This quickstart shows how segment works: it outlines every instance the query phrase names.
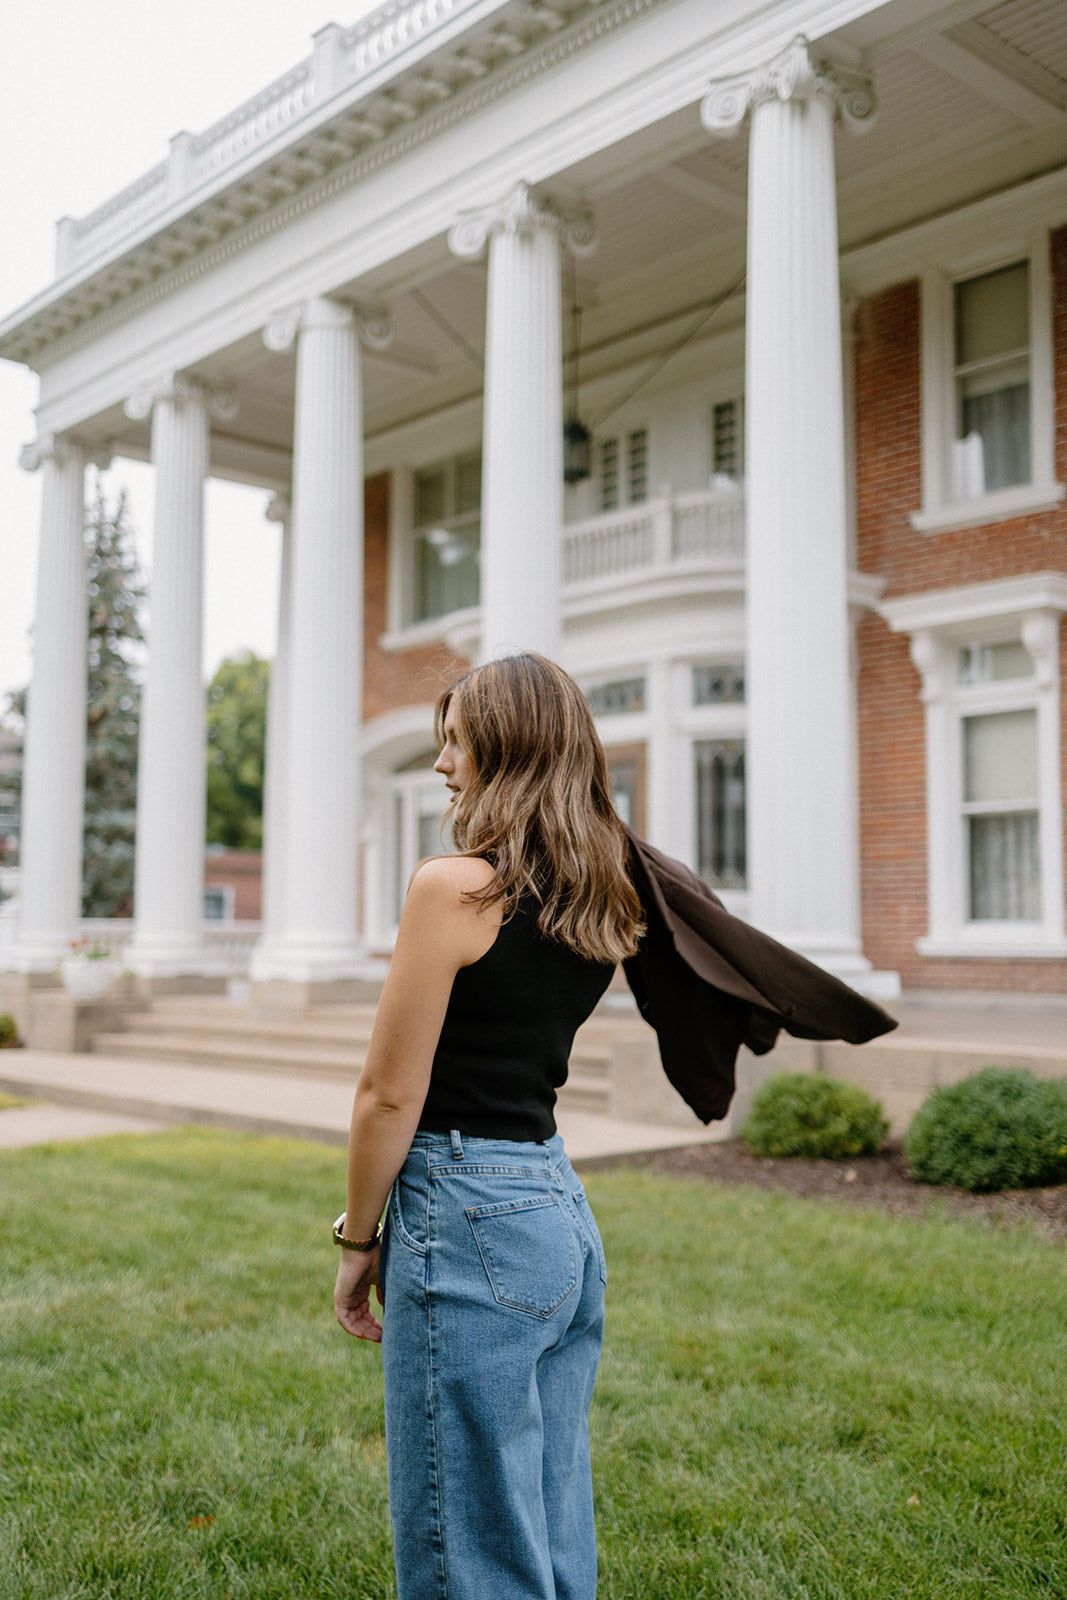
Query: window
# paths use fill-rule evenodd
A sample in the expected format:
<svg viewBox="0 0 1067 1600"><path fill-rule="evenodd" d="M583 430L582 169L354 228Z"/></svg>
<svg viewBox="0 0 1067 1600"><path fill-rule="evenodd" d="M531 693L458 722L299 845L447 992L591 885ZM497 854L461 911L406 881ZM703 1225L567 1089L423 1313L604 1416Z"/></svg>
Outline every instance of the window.
<svg viewBox="0 0 1067 1600"><path fill-rule="evenodd" d="M695 666L692 670L692 704L696 706L733 704L743 704L745 700L745 680L744 665L741 661L722 664Z"/></svg>
<svg viewBox="0 0 1067 1600"><path fill-rule="evenodd" d="M610 437L600 440L598 448L598 475L599 507L602 512L611 512L625 505L642 503L648 499L648 442L647 429L639 427L620 437Z"/></svg>
<svg viewBox="0 0 1067 1600"><path fill-rule="evenodd" d="M1037 718L1034 708L963 717L963 814L965 818L969 917L970 921L1041 921L1041 892Z"/></svg>
<svg viewBox="0 0 1067 1600"><path fill-rule="evenodd" d="M646 829L645 796L646 748L642 741L623 745L608 746L605 751L609 783L613 804L622 821L642 834Z"/></svg>
<svg viewBox="0 0 1067 1600"><path fill-rule="evenodd" d="M1030 352L1029 265L1025 261L954 284L954 367L956 415L954 462L956 495L964 499L1030 481Z"/></svg>
<svg viewBox="0 0 1067 1600"><path fill-rule="evenodd" d="M694 743L697 838L697 870L706 883L717 889L742 889L746 887L745 748L742 738L728 739L698 739Z"/></svg>
<svg viewBox="0 0 1067 1600"><path fill-rule="evenodd" d="M413 482L413 520L412 621L421 622L478 604L481 483L481 451L474 451L416 470Z"/></svg>
<svg viewBox="0 0 1067 1600"><path fill-rule="evenodd" d="M640 712L645 709L645 678L635 677L596 684L586 691L586 698L594 716L607 716Z"/></svg>
<svg viewBox="0 0 1067 1600"><path fill-rule="evenodd" d="M1014 256L1006 251L983 268L929 270L922 278L922 508L910 514L914 528L929 534L986 523L1055 506L1063 499L1064 488L1056 481L1052 344L1052 295L1048 233L1035 233L1029 251L1016 245Z"/></svg>
<svg viewBox="0 0 1067 1600"><path fill-rule="evenodd" d="M1059 652L1060 614L1067 609L1067 577L1057 573L1039 573L884 601L881 608L892 629L911 633L911 656L921 676L926 728L926 773L928 930L916 943L926 956L1067 956L1063 874L1063 799L1060 766Z"/></svg>
<svg viewBox="0 0 1067 1600"><path fill-rule="evenodd" d="M234 886L226 884L206 885L203 890L202 915L205 921L233 921L235 895Z"/></svg>
<svg viewBox="0 0 1067 1600"><path fill-rule="evenodd" d="M716 403L712 409L712 469L715 479L727 479L739 484L743 475L743 401L739 398Z"/></svg>

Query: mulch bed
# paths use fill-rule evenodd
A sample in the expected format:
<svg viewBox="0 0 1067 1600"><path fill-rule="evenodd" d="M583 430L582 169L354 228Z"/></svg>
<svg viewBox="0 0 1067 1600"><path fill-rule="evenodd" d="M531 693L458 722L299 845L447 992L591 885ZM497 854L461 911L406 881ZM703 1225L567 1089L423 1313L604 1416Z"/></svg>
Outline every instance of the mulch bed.
<svg viewBox="0 0 1067 1600"><path fill-rule="evenodd" d="M1026 1223L1047 1238L1067 1241L1067 1185L980 1195L957 1189L924 1185L911 1177L898 1146L888 1146L878 1154L840 1161L797 1158L766 1158L752 1154L739 1139L582 1163L583 1168L633 1166L671 1175L730 1185L743 1185L782 1190L801 1198L833 1198L862 1208L879 1209L891 1215L969 1215L992 1227Z"/></svg>

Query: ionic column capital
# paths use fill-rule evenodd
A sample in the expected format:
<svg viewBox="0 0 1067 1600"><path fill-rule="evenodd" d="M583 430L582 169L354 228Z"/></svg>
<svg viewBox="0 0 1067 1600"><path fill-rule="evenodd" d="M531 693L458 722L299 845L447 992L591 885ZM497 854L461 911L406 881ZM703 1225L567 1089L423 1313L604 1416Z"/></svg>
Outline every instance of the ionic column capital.
<svg viewBox="0 0 1067 1600"><path fill-rule="evenodd" d="M332 329L341 330L354 326L361 343L376 350L385 349L393 339L393 325L387 308L376 302L343 303L327 297L317 297L286 308L274 314L263 330L263 341L267 348L276 352L284 352L294 345L300 333L312 329Z"/></svg>
<svg viewBox="0 0 1067 1600"><path fill-rule="evenodd" d="M753 107L770 100L807 102L819 96L829 101L851 132L863 132L874 123L878 105L870 77L815 55L807 38L798 34L787 48L767 62L745 74L714 80L701 105L701 120L708 131L720 137L733 137Z"/></svg>
<svg viewBox="0 0 1067 1600"><path fill-rule="evenodd" d="M481 254L489 238L495 234L530 236L544 229L554 232L573 255L582 258L592 255L599 241L593 214L588 208L536 193L528 184L520 180L499 200L484 207L464 212L448 234L448 242L453 253L463 258L474 258Z"/></svg>
<svg viewBox="0 0 1067 1600"><path fill-rule="evenodd" d="M264 514L267 521L287 526L291 520L292 510L290 497L286 494L274 493L267 504Z"/></svg>
<svg viewBox="0 0 1067 1600"><path fill-rule="evenodd" d="M19 467L28 472L36 472L47 460L62 464L92 464L102 471L107 469L112 460L110 451L102 447L91 447L68 435L48 432L21 447L18 458Z"/></svg>
<svg viewBox="0 0 1067 1600"><path fill-rule="evenodd" d="M212 419L220 421L231 421L238 412L238 403L233 390L227 387L214 388L191 376L172 371L134 392L124 403L125 414L132 420L143 421L150 417L157 402L168 402L181 408L191 404L202 404Z"/></svg>

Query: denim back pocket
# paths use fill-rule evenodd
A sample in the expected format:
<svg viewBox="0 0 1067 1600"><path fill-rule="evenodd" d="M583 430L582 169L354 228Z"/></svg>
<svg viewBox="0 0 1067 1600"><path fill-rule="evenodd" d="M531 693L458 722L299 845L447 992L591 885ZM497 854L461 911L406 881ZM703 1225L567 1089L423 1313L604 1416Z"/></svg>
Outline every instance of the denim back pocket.
<svg viewBox="0 0 1067 1600"><path fill-rule="evenodd" d="M573 1231L556 1199L549 1195L468 1208L467 1214L496 1302L538 1317L548 1317L559 1308L578 1285L579 1255Z"/></svg>
<svg viewBox="0 0 1067 1600"><path fill-rule="evenodd" d="M572 1196L576 1209L587 1229L594 1245L601 1281L607 1284L607 1271L606 1260L599 1230L583 1189L578 1189Z"/></svg>

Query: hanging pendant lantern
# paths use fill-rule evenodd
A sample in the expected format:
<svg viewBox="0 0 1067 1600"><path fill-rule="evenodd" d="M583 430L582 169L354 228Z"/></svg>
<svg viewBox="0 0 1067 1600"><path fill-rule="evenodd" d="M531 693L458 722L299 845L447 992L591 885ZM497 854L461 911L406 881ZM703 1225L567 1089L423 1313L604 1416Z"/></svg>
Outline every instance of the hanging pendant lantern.
<svg viewBox="0 0 1067 1600"><path fill-rule="evenodd" d="M579 412L579 365L581 310L578 304L572 265L571 300L571 379L569 403L563 429L563 476L565 484L572 485L590 478L592 469L592 441L589 429L581 422Z"/></svg>
<svg viewBox="0 0 1067 1600"><path fill-rule="evenodd" d="M590 432L576 415L571 414L565 421L563 431L563 475L566 485L575 484L589 478L591 474L592 444Z"/></svg>

